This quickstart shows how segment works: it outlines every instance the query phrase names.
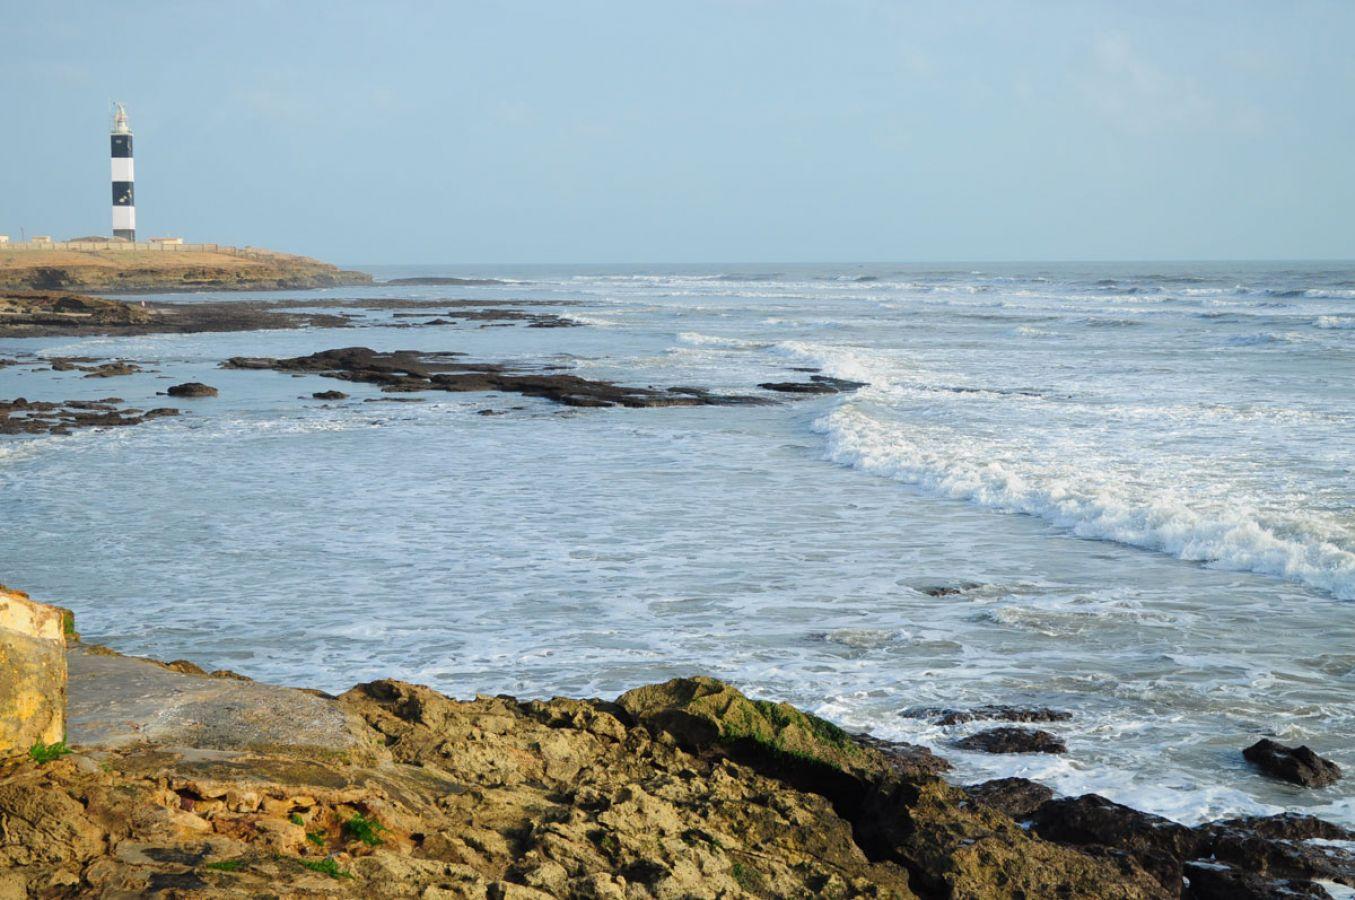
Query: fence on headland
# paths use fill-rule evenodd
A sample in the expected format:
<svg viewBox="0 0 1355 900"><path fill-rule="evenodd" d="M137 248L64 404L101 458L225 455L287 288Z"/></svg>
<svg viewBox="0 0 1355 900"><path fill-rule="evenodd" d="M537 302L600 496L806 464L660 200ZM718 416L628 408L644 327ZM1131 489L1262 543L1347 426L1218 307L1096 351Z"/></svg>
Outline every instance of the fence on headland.
<svg viewBox="0 0 1355 900"><path fill-rule="evenodd" d="M142 242L120 241L56 241L30 240L21 242L0 241L0 251L31 252L58 251L143 251L166 252L209 252L240 256L287 256L287 254L255 247L238 247L213 243L181 243L153 241Z"/></svg>

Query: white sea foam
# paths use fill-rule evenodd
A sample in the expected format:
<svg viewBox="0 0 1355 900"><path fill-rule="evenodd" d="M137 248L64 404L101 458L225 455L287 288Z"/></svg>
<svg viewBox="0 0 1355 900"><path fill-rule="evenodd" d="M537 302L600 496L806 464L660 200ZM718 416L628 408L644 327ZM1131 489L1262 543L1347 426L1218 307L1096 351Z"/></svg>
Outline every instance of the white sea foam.
<svg viewBox="0 0 1355 900"><path fill-rule="evenodd" d="M1342 599L1355 599L1355 552L1321 538L1298 522L1289 522L1284 530L1266 523L1263 515L1239 502L1230 507L1201 510L1166 489L1126 485L1095 464L1048 469L1038 460L1017 458L986 442L942 428L886 423L849 402L820 418L814 427L828 437L827 454L832 461L911 484L933 494L968 501L991 508L1038 516L1083 538L1113 541L1171 554L1181 559L1214 563L1222 567L1282 577L1325 590Z"/></svg>
<svg viewBox="0 0 1355 900"><path fill-rule="evenodd" d="M1327 330L1355 330L1355 315L1348 316L1328 315L1317 316L1313 323L1317 328Z"/></svg>
<svg viewBox="0 0 1355 900"><path fill-rule="evenodd" d="M1227 340L1228 344L1234 346L1260 346L1298 343L1305 340L1304 336L1296 332L1264 332L1232 337Z"/></svg>
<svg viewBox="0 0 1355 900"><path fill-rule="evenodd" d="M771 346L768 342L710 335L694 332L683 332L678 335L679 342L693 346L735 349L757 349Z"/></svg>

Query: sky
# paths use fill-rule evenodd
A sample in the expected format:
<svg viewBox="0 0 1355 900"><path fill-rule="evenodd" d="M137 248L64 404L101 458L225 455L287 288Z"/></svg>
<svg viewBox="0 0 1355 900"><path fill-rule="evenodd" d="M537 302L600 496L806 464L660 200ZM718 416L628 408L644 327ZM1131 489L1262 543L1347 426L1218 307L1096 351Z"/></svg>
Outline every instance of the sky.
<svg viewBox="0 0 1355 900"><path fill-rule="evenodd" d="M112 100L126 102L135 134L139 234L271 247L349 264L760 262L1148 259L1352 259L1355 254L1355 5L1347 0L1137 0L951 0L671 0L468 2L135 2L0 0L0 103L0 233L72 236L110 233L108 139Z"/></svg>

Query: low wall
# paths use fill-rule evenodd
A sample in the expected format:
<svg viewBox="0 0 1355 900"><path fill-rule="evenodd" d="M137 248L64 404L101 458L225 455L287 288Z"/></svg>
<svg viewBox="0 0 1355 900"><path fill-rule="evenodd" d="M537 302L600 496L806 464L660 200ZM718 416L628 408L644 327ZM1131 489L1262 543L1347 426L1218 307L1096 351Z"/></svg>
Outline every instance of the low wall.
<svg viewBox="0 0 1355 900"><path fill-rule="evenodd" d="M259 252L248 248L241 248L213 243L188 243L176 244L152 242L89 242L83 241L37 242L28 241L15 243L0 243L0 252L10 251L23 252L68 251L101 251L210 252L245 255Z"/></svg>
<svg viewBox="0 0 1355 900"><path fill-rule="evenodd" d="M65 647L66 613L59 608L34 602L21 592L13 591L0 585L0 758L25 754L37 743L52 744L64 739L67 677Z"/></svg>

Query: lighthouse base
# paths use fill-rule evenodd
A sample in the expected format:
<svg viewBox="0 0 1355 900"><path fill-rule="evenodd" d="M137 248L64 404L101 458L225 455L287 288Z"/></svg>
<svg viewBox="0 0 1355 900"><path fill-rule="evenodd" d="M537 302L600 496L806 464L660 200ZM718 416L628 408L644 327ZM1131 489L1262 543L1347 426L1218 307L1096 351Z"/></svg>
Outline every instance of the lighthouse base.
<svg viewBox="0 0 1355 900"><path fill-rule="evenodd" d="M135 242L135 229L113 229L113 237L116 239L126 240L130 242Z"/></svg>

